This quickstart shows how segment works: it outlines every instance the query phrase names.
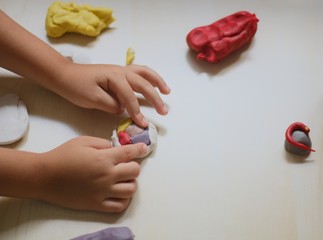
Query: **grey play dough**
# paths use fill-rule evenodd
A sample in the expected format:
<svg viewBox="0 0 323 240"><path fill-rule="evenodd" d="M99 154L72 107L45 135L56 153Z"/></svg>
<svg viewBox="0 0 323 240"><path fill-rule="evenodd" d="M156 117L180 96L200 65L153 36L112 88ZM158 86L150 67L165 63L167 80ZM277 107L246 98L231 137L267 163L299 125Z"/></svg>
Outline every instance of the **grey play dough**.
<svg viewBox="0 0 323 240"><path fill-rule="evenodd" d="M12 143L24 137L28 129L29 117L26 106L20 99L17 95L11 94L7 94L0 97L0 145L4 145Z"/></svg>
<svg viewBox="0 0 323 240"><path fill-rule="evenodd" d="M312 143L308 135L302 131L297 130L292 133L292 137L295 141L303 144L310 148L312 147ZM309 154L310 152L309 150L303 149L293 145L285 141L285 146L286 150L297 155L304 156Z"/></svg>

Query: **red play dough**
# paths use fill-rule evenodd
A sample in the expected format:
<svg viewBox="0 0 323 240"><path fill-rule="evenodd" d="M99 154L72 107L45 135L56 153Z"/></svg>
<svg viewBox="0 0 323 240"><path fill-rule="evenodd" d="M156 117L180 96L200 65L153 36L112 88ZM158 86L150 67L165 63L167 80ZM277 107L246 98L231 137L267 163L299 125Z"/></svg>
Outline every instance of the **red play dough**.
<svg viewBox="0 0 323 240"><path fill-rule="evenodd" d="M121 145L124 145L131 144L131 140L129 135L128 133L124 131L120 131L119 133L118 131L118 138Z"/></svg>
<svg viewBox="0 0 323 240"><path fill-rule="evenodd" d="M188 46L193 50L197 52L197 59L209 62L218 62L251 41L257 30L257 24L258 20L255 14L252 14L246 11L241 11L223 18L209 25L195 28L189 32L186 39Z"/></svg>

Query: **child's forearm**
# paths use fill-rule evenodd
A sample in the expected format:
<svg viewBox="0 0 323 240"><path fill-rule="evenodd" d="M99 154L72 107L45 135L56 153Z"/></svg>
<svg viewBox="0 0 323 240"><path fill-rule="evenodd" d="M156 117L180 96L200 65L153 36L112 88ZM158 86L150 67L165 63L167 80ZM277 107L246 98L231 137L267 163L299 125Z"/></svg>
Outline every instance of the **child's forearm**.
<svg viewBox="0 0 323 240"><path fill-rule="evenodd" d="M43 183L43 178L45 171L40 159L40 154L28 152L14 150L12 149L0 148L0 196L14 197L21 198L40 199L41 187Z"/></svg>
<svg viewBox="0 0 323 240"><path fill-rule="evenodd" d="M15 22L3 12L0 9L0 66L9 70L17 74L35 81L47 88L55 91L55 84L54 79L59 79L60 74L62 74L62 70L66 64L71 64L69 61L43 41L32 34ZM62 69L59 72L58 69Z"/></svg>

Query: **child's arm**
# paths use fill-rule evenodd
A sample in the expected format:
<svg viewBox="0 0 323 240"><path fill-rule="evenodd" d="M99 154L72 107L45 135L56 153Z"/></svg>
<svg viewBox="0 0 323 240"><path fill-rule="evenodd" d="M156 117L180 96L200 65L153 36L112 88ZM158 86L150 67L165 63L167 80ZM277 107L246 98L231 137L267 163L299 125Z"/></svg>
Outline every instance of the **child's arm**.
<svg viewBox="0 0 323 240"><path fill-rule="evenodd" d="M156 86L162 94L168 94L170 90L164 81L158 74L148 67L136 65L123 66L104 64L98 65L74 64L68 60L44 42L20 26L0 10L0 66L5 68L22 76L30 79L53 91L77 105L87 108L94 108L113 113L119 113L126 109L134 121L141 126L149 126L140 110L139 104L134 91L142 94L154 106L158 113L163 115L168 113L167 108L155 89Z"/></svg>
<svg viewBox="0 0 323 240"><path fill-rule="evenodd" d="M48 152L42 153L33 153L2 148L0 148L0 196L16 197L43 200L61 206L75 209L108 212L119 212L125 209L136 190L136 178L138 177L140 170L139 164L131 159L140 157L146 154L148 150L145 144L137 144L120 147L112 147L110 142L106 140L92 137L79 137L69 141L58 147Z"/></svg>

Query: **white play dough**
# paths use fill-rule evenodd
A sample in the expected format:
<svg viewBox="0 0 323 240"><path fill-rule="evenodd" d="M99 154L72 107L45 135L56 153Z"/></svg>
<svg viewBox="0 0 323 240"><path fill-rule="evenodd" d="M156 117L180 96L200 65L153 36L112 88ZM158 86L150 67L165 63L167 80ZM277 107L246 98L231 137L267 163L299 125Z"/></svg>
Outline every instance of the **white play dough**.
<svg viewBox="0 0 323 240"><path fill-rule="evenodd" d="M0 145L4 145L12 143L24 137L28 129L29 117L26 106L20 99L17 95L11 94L7 94L0 97Z"/></svg>
<svg viewBox="0 0 323 240"><path fill-rule="evenodd" d="M150 122L149 123L148 131L149 133L150 141L151 141L150 145L148 145L149 149L149 153L148 151L147 155L155 149L157 144L157 135L158 135L156 126Z"/></svg>
<svg viewBox="0 0 323 240"><path fill-rule="evenodd" d="M81 64L91 64L91 61L89 57L84 54L73 54L75 53L71 50L66 49L59 51L62 55L74 63Z"/></svg>
<svg viewBox="0 0 323 240"><path fill-rule="evenodd" d="M89 57L83 54L76 54L78 55L74 55L72 59L72 60L74 63L83 64L91 64L91 61Z"/></svg>

